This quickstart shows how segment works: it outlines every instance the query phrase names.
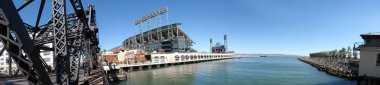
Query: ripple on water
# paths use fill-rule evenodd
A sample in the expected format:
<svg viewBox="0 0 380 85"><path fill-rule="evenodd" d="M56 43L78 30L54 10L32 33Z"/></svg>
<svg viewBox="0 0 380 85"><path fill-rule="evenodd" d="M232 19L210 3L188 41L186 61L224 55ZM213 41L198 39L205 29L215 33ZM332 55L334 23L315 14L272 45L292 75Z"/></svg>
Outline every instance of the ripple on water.
<svg viewBox="0 0 380 85"><path fill-rule="evenodd" d="M309 65L299 61L294 57L266 57L264 58L248 58L234 59L215 61L199 63L173 66L162 68L150 70L140 71L135 71L130 73L131 77L127 80L116 83L122 85L128 84L127 85L187 85L269 85L324 85L354 85L356 81L351 81L329 75L314 68Z"/></svg>

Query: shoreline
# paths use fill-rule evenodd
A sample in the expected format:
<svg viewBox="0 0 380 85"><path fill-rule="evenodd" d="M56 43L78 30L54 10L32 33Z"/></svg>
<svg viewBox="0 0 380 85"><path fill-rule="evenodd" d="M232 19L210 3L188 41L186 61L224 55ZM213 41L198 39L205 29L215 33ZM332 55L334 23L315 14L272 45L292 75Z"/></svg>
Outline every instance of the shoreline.
<svg viewBox="0 0 380 85"><path fill-rule="evenodd" d="M331 75L347 79L352 80L356 80L358 78L357 75L354 74L352 70L351 70L346 66L340 66L333 63L331 63L321 60L317 59L305 58L297 58L297 59L314 67L321 71L325 72Z"/></svg>

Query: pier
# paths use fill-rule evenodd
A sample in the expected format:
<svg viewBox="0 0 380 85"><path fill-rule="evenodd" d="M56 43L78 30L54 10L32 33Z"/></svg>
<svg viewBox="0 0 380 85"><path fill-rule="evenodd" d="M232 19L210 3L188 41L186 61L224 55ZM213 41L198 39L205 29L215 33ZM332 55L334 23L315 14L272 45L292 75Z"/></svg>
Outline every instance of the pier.
<svg viewBox="0 0 380 85"><path fill-rule="evenodd" d="M159 68L177 65L189 64L196 63L212 61L216 60L231 59L235 58L232 53L173 53L171 54L152 54L152 58L151 61L144 62L142 63L124 64L103 66L104 69L109 77L111 77L110 80L111 82L125 79L125 72L128 71L142 70L145 69Z"/></svg>
<svg viewBox="0 0 380 85"><path fill-rule="evenodd" d="M150 68L154 67L158 68L161 67L165 67L174 65L183 64L193 63L210 61L217 60L226 59L230 59L234 58L232 53L173 53L171 54L152 54L152 61L149 61L141 63L125 64L113 65L107 66L103 66L103 67L105 71L121 69L125 69L134 70L134 68L140 69L145 68Z"/></svg>

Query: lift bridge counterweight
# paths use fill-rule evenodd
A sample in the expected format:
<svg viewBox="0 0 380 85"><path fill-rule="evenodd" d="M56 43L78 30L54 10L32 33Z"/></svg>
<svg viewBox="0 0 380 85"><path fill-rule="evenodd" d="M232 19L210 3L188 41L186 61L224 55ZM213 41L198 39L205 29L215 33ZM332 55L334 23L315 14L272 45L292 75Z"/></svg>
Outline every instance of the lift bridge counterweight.
<svg viewBox="0 0 380 85"><path fill-rule="evenodd" d="M17 9L11 0L0 0L0 40L3 44L5 49L0 49L1 54L4 50L8 52L12 59L14 60L21 72L25 77L29 84L37 85L35 84L49 85L53 84L52 82L60 84L71 85L77 85L80 79L79 74L80 66L83 66L86 75L83 77L90 76L92 67L97 67L96 58L96 54L99 50L98 43L99 45L98 32L95 19L95 11L94 6L90 5L87 10L84 10L82 5L81 0L70 0L70 3L74 9L75 13L67 14L66 11L66 0L52 0L53 7L52 12L53 16L50 21L46 24L39 26L40 18L45 4L45 0L42 0L39 9L36 22L36 26L29 25L23 22L18 12L35 0L29 0L19 8ZM48 74L49 67L48 66L41 56L39 50L45 50L54 51L55 61L55 65L56 81L51 81ZM46 47L42 46L49 43L53 43L53 48ZM106 81L107 81L107 78L102 78ZM83 62L80 61L82 57ZM107 82L102 84L108 84Z"/></svg>

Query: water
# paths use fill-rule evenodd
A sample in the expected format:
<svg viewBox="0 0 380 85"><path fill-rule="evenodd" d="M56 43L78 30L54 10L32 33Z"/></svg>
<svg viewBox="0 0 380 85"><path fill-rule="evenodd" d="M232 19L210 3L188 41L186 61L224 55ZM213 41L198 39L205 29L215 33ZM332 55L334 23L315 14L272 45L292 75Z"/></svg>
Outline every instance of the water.
<svg viewBox="0 0 380 85"><path fill-rule="evenodd" d="M248 58L234 59L214 61L201 63L181 65L165 67L163 68L131 72L129 77L124 81L117 82L117 84L122 85L354 85L357 83L355 81L351 81L329 75L323 72L319 71L315 68L296 59L296 57L260 57L256 58Z"/></svg>

